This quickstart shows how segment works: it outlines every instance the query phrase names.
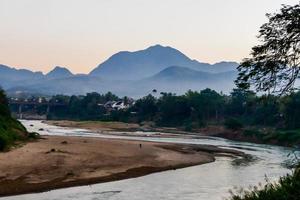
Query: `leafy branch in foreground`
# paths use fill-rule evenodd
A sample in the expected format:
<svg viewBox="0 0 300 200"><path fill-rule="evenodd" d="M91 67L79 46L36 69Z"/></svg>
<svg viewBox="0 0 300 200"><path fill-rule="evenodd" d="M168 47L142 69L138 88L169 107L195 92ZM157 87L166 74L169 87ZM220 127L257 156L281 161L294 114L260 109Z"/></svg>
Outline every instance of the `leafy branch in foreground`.
<svg viewBox="0 0 300 200"><path fill-rule="evenodd" d="M300 68L300 3L293 6L283 5L279 13L267 14L269 21L261 26L258 37L262 43L252 48L251 58L244 59L238 68L239 74L236 83L239 88L248 89L253 85L257 91L281 94L291 91L293 89L295 81L299 78Z"/></svg>

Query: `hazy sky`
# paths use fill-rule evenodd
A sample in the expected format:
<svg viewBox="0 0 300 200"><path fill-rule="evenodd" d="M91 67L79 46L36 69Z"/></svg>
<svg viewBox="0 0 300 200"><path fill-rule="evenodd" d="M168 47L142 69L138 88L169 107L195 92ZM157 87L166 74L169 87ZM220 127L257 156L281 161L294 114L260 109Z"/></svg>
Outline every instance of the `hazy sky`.
<svg viewBox="0 0 300 200"><path fill-rule="evenodd" d="M171 46L178 49L190 57L199 61L212 63L224 60L240 61L243 57L247 57L252 46L257 43L256 35L261 24L267 21L264 13L278 10L281 4L296 4L300 0L0 0L0 63L19 68L26 68L36 71L47 72L56 65L68 67L72 71L76 73L87 73L114 53L123 50L135 51L156 44Z"/></svg>

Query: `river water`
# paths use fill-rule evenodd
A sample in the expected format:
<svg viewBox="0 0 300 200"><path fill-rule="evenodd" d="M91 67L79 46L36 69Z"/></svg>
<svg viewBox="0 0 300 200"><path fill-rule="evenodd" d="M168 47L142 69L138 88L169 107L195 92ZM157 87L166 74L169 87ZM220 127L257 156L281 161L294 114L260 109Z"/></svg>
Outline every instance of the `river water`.
<svg viewBox="0 0 300 200"><path fill-rule="evenodd" d="M266 179L269 181L276 181L279 177L292 172L285 165L291 161L288 155L293 149L269 145L264 145L231 141L219 138L211 137L168 137L163 135L159 137L151 136L152 133L146 133L140 132L135 135L139 136L124 136L95 133L89 130L57 127L44 124L39 121L35 121L23 120L22 122L29 131L36 131L43 135L53 135L76 136L114 138L149 141L178 143L195 144L207 144L219 146L225 148L236 149L245 152L254 158L244 163L243 160L225 157L217 157L216 162L206 164L187 168L156 173L141 177L106 183L97 184L85 186L54 190L48 192L15 196L0 198L0 200L103 200L171 200L221 200L229 197L229 190L237 191L242 187L247 188L258 184L259 182L264 184Z"/></svg>

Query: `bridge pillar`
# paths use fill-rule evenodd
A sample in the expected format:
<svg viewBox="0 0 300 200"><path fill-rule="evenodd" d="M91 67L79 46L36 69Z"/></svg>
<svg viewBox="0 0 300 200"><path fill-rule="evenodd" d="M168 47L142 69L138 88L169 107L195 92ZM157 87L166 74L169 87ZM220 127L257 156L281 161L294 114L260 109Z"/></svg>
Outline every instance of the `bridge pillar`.
<svg viewBox="0 0 300 200"><path fill-rule="evenodd" d="M47 117L50 112L50 105L48 103L46 113Z"/></svg>
<svg viewBox="0 0 300 200"><path fill-rule="evenodd" d="M22 113L22 104L20 104L19 107L19 119L22 119L23 118Z"/></svg>

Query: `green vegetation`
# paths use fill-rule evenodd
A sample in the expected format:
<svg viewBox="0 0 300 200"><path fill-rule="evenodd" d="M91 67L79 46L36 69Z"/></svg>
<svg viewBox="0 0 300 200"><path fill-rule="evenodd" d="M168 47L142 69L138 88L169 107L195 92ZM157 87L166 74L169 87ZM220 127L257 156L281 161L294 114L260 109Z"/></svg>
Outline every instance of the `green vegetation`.
<svg viewBox="0 0 300 200"><path fill-rule="evenodd" d="M21 123L11 117L6 97L3 91L1 89L0 91L0 151L6 150L8 148L16 142L14 141L27 139L28 135L27 131Z"/></svg>
<svg viewBox="0 0 300 200"><path fill-rule="evenodd" d="M288 175L284 177L280 178L280 179L278 183L267 183L266 185L259 189L258 187L254 187L252 190L248 191L240 191L239 194L233 194L231 199L234 200L299 200L300 196L300 168L299 168L294 171L292 175Z"/></svg>
<svg viewBox="0 0 300 200"><path fill-rule="evenodd" d="M299 44L300 33L299 29L300 7L300 3L293 6L285 5L284 4L279 13L267 14L269 21L261 26L259 33L260 44L252 48L251 58L245 59L238 68L239 72L239 76L236 82L239 87L244 89L248 89L253 85L257 91L277 93L282 94L294 90L294 83L299 78L300 68L299 55L300 57Z"/></svg>
<svg viewBox="0 0 300 200"><path fill-rule="evenodd" d="M110 92L103 95L94 92L92 93L87 93L84 97L83 95L77 96L74 95L72 96L59 95L53 96L50 102L61 103L66 104L68 107L55 107L55 109L51 109L48 118L51 119L61 119L84 120L100 120L98 119L104 120L107 118L106 111L102 105L109 101L116 101L121 99ZM41 114L45 114L46 107L41 106L38 110Z"/></svg>
<svg viewBox="0 0 300 200"><path fill-rule="evenodd" d="M106 109L103 105L108 101L123 99L109 93L102 95L95 93L89 93L85 96L55 96L49 101L61 102L66 106L50 109L49 119L91 120L132 122L134 123L151 122L157 126L176 127L186 131L195 131L207 126L225 126L229 132L235 132L239 138L243 138L246 140L291 146L300 144L300 92L296 92L283 96L266 95L258 96L253 92L240 89L234 89L229 96L210 89L206 89L201 91L189 91L183 95L177 95L169 93L161 93L159 97L149 95L137 100L134 105L127 109L115 110ZM46 107L37 109L41 113L46 111ZM228 137L234 139L234 137Z"/></svg>
<svg viewBox="0 0 300 200"><path fill-rule="evenodd" d="M294 84L299 77L300 69L299 55L300 57L299 45L300 31L299 27L300 11L300 3L293 6L284 5L278 13L272 14L268 14L269 21L262 26L259 32L259 37L262 44L253 47L252 58L245 59L238 68L239 72L238 78L236 82L239 88L246 90L254 86L257 91L272 93L286 94L291 91L292 93L283 97L269 96L265 98L261 98L262 102L258 106L254 106L256 115L254 118L257 124L263 123L263 125L273 126L278 129L257 128L245 129L242 134L247 137L259 139L259 141L270 143L278 142L284 145L300 145L300 92L295 92ZM298 167L292 175L288 175L280 179L278 183L269 183L259 190L256 186L253 190L240 192L232 195L232 200L300 200L300 168Z"/></svg>
<svg viewBox="0 0 300 200"><path fill-rule="evenodd" d="M158 99L150 95L138 100L135 105L128 110L118 112L137 113L134 115L128 115L127 121L153 121L160 126L189 126L195 129L211 124L216 125L220 125L224 124L227 128L235 130L241 129L244 127L255 127L260 129L262 127L269 127L278 130L295 130L300 128L299 120L300 116L300 93L295 93L281 97L269 95L257 96L252 92L239 89L234 89L230 95L220 94L210 89L206 89L199 92L188 91L185 95L178 96L168 93L163 93Z"/></svg>
<svg viewBox="0 0 300 200"><path fill-rule="evenodd" d="M300 131L299 129L291 130L280 129L264 128L258 128L250 127L252 128L248 128L244 129L242 133L245 138L249 138L249 140L251 140L250 138L254 138L262 143L270 144L274 144L286 146L299 146L300 142Z"/></svg>
<svg viewBox="0 0 300 200"><path fill-rule="evenodd" d="M233 130L238 130L244 127L243 126L243 125L238 119L234 118L230 118L226 120L224 124L226 128Z"/></svg>

